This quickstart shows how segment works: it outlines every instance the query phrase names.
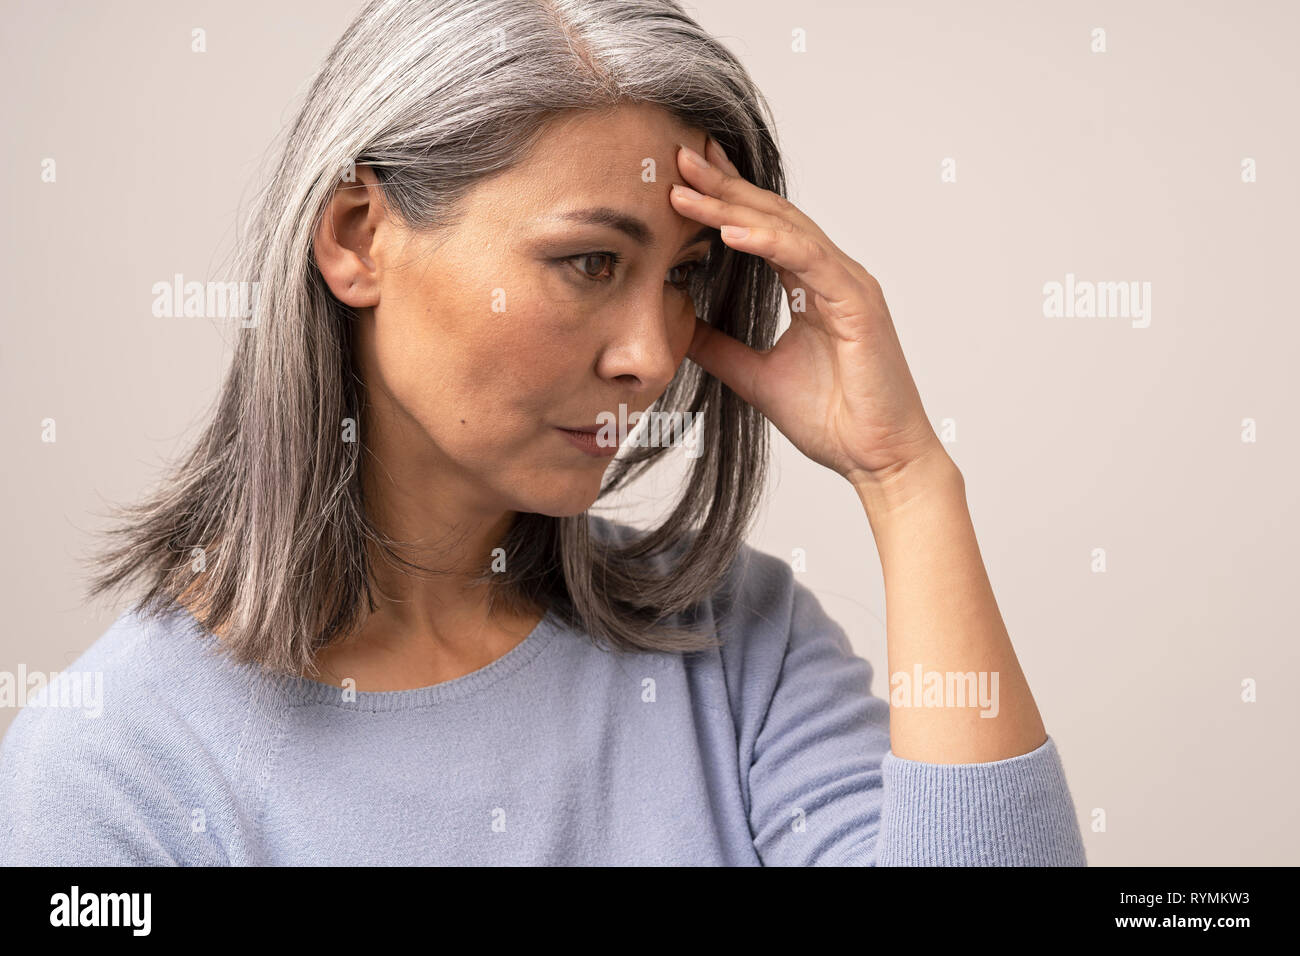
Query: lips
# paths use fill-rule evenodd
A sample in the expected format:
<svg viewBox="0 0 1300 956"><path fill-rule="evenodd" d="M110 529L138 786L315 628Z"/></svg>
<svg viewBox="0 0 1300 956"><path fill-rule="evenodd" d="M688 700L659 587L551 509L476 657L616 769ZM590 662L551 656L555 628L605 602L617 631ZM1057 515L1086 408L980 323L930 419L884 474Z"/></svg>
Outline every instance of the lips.
<svg viewBox="0 0 1300 956"><path fill-rule="evenodd" d="M601 430L601 426L586 426L579 428L569 428L556 426L556 431L561 435L573 446L586 455L596 458L606 458L614 456L619 451L617 442L607 446L600 443L597 433Z"/></svg>

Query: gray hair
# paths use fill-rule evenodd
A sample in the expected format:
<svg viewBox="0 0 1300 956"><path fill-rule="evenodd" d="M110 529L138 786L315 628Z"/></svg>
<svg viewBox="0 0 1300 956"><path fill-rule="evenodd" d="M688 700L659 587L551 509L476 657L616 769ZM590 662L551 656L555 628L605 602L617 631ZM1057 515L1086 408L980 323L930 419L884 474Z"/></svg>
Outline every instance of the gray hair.
<svg viewBox="0 0 1300 956"><path fill-rule="evenodd" d="M251 328L242 330L213 415L189 454L173 464L166 482L143 502L115 510L122 522L105 533L113 540L94 559L90 598L138 580L145 588L134 609L156 617L192 595L202 626L223 631L223 647L236 660L288 675L313 673L317 651L359 626L365 598L373 612L372 550L407 573L436 573L401 556L404 543L384 535L366 516L360 468L365 442L340 440L342 421L361 422L366 397L352 360L353 312L330 293L312 258L314 231L348 162L373 167L393 213L414 230L446 226L458 200L479 180L523 160L545 122L561 113L638 102L654 104L718 140L745 179L784 196L785 178L766 102L739 61L671 0L371 0L332 48L288 133L278 163L258 194L236 254L239 278L260 283ZM700 415L702 453L691 460L679 501L659 525L626 541L600 540L588 516L517 515L503 542L507 571L493 575L485 555L483 576L493 597L516 607L542 605L599 644L622 650L689 652L717 645L690 613L722 584L747 535L765 484L768 450L767 421L717 379L686 361L652 410ZM692 290L699 316L758 350L772 347L781 302L780 280L759 257L734 252L715 237L706 272ZM609 465L600 498L646 472L667 448L629 448ZM199 547L218 553L196 576L190 558ZM652 559L673 552L665 574Z"/></svg>

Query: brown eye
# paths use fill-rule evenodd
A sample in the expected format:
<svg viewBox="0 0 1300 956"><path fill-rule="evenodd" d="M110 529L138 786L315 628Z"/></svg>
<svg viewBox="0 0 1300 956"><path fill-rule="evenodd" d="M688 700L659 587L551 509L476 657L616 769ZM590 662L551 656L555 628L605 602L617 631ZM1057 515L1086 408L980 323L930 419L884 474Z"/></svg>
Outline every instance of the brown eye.
<svg viewBox="0 0 1300 956"><path fill-rule="evenodd" d="M702 262L697 260L683 263L670 269L668 282L679 288L685 288L701 268ZM676 279L672 278L675 274L679 275Z"/></svg>
<svg viewBox="0 0 1300 956"><path fill-rule="evenodd" d="M618 262L621 257L614 253L607 252L585 254L569 257L570 261L576 261L578 270L583 277L591 281L601 281L607 278L611 278L613 265ZM608 262L607 266L602 264Z"/></svg>

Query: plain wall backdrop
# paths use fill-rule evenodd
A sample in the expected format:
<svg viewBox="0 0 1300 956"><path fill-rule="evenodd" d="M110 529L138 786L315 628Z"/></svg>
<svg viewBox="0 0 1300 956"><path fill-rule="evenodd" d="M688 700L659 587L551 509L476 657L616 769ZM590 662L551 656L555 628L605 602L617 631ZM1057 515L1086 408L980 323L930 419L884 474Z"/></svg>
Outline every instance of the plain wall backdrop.
<svg viewBox="0 0 1300 956"><path fill-rule="evenodd" d="M1290 602L1297 576L1297 275L1300 162L1300 5L1287 2L771 2L708 0L687 6L746 63L773 106L790 173L790 198L880 280L927 411L964 475L976 530L1002 614L1067 772L1091 865L1300 863L1296 813L1297 629ZM154 317L152 287L173 277L221 281L235 226L283 128L324 55L362 5L356 0L95 3L5 0L0 79L4 99L5 307L0 363L5 448L0 671L62 671L109 626L122 607L84 604L81 559L109 504L137 499L194 437L213 403L237 330L235 320ZM875 668L874 693L887 696L883 585L868 522L848 482L805 458L774 430L774 482L750 544L808 567L800 576ZM1149 314L1048 316L1045 283L1150 283ZM672 486L671 470L626 498L626 516L654 513ZM194 29L206 31L206 53L191 52ZM56 421L56 441L43 441L44 419ZM17 711L0 707L0 733Z"/></svg>

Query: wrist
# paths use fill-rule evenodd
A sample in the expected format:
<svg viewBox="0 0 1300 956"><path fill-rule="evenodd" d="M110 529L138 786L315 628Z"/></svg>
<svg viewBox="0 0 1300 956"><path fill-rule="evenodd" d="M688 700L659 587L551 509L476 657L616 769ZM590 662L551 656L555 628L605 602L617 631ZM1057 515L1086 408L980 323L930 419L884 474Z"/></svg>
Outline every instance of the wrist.
<svg viewBox="0 0 1300 956"><path fill-rule="evenodd" d="M849 479L862 503L873 526L905 512L912 510L928 501L960 499L964 501L965 488L962 474L942 444L936 439L930 446L907 462L879 473L850 475Z"/></svg>

